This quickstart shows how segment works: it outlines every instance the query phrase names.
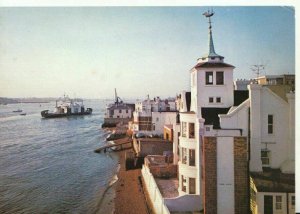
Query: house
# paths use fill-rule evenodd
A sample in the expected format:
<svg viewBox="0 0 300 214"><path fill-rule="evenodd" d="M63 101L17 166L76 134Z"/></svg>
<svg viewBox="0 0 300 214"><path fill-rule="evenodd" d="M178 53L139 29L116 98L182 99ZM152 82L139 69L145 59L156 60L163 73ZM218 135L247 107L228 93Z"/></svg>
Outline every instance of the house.
<svg viewBox="0 0 300 214"><path fill-rule="evenodd" d="M142 131L146 132L150 132L156 135L163 135L163 127L165 123L172 124L176 119L177 114L176 111L176 107L175 100L170 98L169 99L161 100L158 96L152 100L148 97L146 100L136 103L135 111L133 113L133 122L130 126L134 132Z"/></svg>
<svg viewBox="0 0 300 214"><path fill-rule="evenodd" d="M135 108L134 104L128 103L124 103L121 99L121 98L117 96L117 93L115 88L115 102L107 106L106 109L104 120L102 127L105 127L116 126L116 124L121 123L126 123L126 124L131 120L132 120L134 108Z"/></svg>

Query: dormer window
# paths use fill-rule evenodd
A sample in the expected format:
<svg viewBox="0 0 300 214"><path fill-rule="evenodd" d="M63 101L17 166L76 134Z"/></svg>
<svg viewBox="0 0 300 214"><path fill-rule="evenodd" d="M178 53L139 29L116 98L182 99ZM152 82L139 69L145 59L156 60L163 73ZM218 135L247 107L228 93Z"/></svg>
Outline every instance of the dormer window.
<svg viewBox="0 0 300 214"><path fill-rule="evenodd" d="M211 71L207 72L206 73L206 85L212 85L213 83L213 72Z"/></svg>

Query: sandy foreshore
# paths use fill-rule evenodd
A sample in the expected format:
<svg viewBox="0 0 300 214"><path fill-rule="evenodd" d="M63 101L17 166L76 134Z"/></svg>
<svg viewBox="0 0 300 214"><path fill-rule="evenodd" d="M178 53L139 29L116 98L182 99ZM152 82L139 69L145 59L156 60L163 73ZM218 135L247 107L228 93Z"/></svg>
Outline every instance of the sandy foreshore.
<svg viewBox="0 0 300 214"><path fill-rule="evenodd" d="M118 179L119 179L115 185L116 192L114 201L115 207L115 214L145 214L150 213L147 211L147 207L144 194L139 180L139 176L141 176L141 169L137 169L131 170L126 171L125 166L125 152L130 150L124 150L116 152L119 157L120 169L118 173ZM116 144L119 142L115 142Z"/></svg>
<svg viewBox="0 0 300 214"><path fill-rule="evenodd" d="M97 213L98 214L106 213L125 214L149 214L147 206L141 185L139 180L139 176L141 176L141 169L137 169L131 170L126 171L125 166L125 155L126 151L130 151L130 148L125 150L117 151L113 152L118 155L119 159L119 164L120 168L117 174L118 179L116 183L109 187L105 193L103 198L100 203L100 208ZM128 141L128 138L125 138L113 141L117 144Z"/></svg>

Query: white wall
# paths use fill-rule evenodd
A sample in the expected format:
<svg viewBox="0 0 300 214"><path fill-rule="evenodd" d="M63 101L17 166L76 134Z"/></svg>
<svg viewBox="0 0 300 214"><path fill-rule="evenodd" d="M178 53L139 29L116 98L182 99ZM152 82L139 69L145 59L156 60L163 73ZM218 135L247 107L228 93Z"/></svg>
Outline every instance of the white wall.
<svg viewBox="0 0 300 214"><path fill-rule="evenodd" d="M273 214L287 214L287 194L285 193L264 192L263 192L257 192L256 198L257 206L257 214L264 214L264 196L267 195L273 196ZM278 210L276 208L276 196L282 196L282 209ZM295 208L294 210L291 206L291 198L292 194L293 196L296 194L292 193L290 193L288 194L289 200L289 214L295 213Z"/></svg>
<svg viewBox="0 0 300 214"><path fill-rule="evenodd" d="M196 116L196 114L190 113L180 113L180 123L185 122L187 123L187 133L186 137L183 137L181 131L181 135L179 138L180 156L182 156L182 148L186 148L187 150L187 163L185 164L181 163L181 159L178 163L179 184L179 188L178 189L179 195L184 195L189 193L189 179L187 178L195 178L196 180L196 195L200 195L201 194L200 167L200 144L198 143L199 135L199 128ZM194 149L195 151L195 166L189 166L189 149ZM188 135L189 131L189 127L188 123L194 123L195 127L195 137L190 139ZM182 192L182 175L187 177L186 182L186 192Z"/></svg>
<svg viewBox="0 0 300 214"><path fill-rule="evenodd" d="M229 214L234 213L234 160L233 145L234 141L233 137L218 137L217 140L217 203L217 214Z"/></svg>
<svg viewBox="0 0 300 214"><path fill-rule="evenodd" d="M250 141L251 148L250 171L261 171L262 167L260 153L261 155L261 149L267 149L271 151L270 162L270 168L281 168L285 162L289 159L289 146L291 143L290 137L289 123L290 125L289 116L289 104L281 98L275 94L269 89L260 85L256 85L252 84L254 85L249 85L250 92L251 122L251 143ZM268 134L268 114L273 115L273 123L274 121L273 130L274 130L273 134Z"/></svg>
<svg viewBox="0 0 300 214"><path fill-rule="evenodd" d="M151 201L153 205L154 211L155 213L160 214L170 214L169 210L165 204L164 202L164 198L162 196L153 176L148 168L144 165L143 164L142 171L142 176L145 183L145 188L146 188Z"/></svg>
<svg viewBox="0 0 300 214"><path fill-rule="evenodd" d="M176 124L176 118L177 112L152 112L152 123L155 127L155 128L154 132L158 134L163 134L164 129L164 125L171 124Z"/></svg>
<svg viewBox="0 0 300 214"><path fill-rule="evenodd" d="M191 88L192 102L192 111L199 112L201 107L229 107L233 105L233 90L234 92L233 83L233 68L201 68L196 71L194 68L191 73L191 77L192 79L194 74L196 79L197 80L194 85L193 82ZM216 85L216 71L224 71L224 85ZM206 71L213 71L213 85L206 85L206 79L205 75ZM209 103L209 97L214 97L214 103ZM221 103L216 103L216 97L221 97ZM197 97L197 99L193 101L193 97Z"/></svg>
<svg viewBox="0 0 300 214"><path fill-rule="evenodd" d="M250 104L250 100L248 99L239 106L232 111L227 114L225 114L219 115L220 119L220 124L221 128L226 129L230 128L235 129L242 129L242 136L247 136L248 134L248 113Z"/></svg>
<svg viewBox="0 0 300 214"><path fill-rule="evenodd" d="M132 112L132 110L131 109L127 109L127 113L126 114L126 109L115 109L114 110L113 118L131 118ZM119 111L121 110L121 114Z"/></svg>

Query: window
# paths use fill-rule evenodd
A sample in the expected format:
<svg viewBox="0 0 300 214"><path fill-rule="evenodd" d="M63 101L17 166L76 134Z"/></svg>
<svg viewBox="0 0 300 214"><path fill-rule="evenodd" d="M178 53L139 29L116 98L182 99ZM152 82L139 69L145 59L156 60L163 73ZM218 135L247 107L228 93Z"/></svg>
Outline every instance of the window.
<svg viewBox="0 0 300 214"><path fill-rule="evenodd" d="M216 100L217 103L221 103L221 97L217 97Z"/></svg>
<svg viewBox="0 0 300 214"><path fill-rule="evenodd" d="M189 152L189 166L195 166L195 150L194 149L190 149Z"/></svg>
<svg viewBox="0 0 300 214"><path fill-rule="evenodd" d="M126 113L128 113L128 110L126 108Z"/></svg>
<svg viewBox="0 0 300 214"><path fill-rule="evenodd" d="M120 108L119 113L122 113L122 110Z"/></svg>
<svg viewBox="0 0 300 214"><path fill-rule="evenodd" d="M294 209L295 207L295 196L291 196L291 208Z"/></svg>
<svg viewBox="0 0 300 214"><path fill-rule="evenodd" d="M273 134L273 115L268 115L268 134Z"/></svg>
<svg viewBox="0 0 300 214"><path fill-rule="evenodd" d="M160 121L159 120L159 118L156 118L156 122Z"/></svg>
<svg viewBox="0 0 300 214"><path fill-rule="evenodd" d="M222 71L218 72L216 72L216 84L219 85L223 85L224 83L224 72Z"/></svg>
<svg viewBox="0 0 300 214"><path fill-rule="evenodd" d="M181 187L182 185L182 191L185 192L186 192L186 180L185 176L182 175L181 178L181 182L182 180L181 185L182 183Z"/></svg>
<svg viewBox="0 0 300 214"><path fill-rule="evenodd" d="M276 201L275 199L276 204L275 207L276 205L276 210L281 210L282 208L282 196L276 196Z"/></svg>
<svg viewBox="0 0 300 214"><path fill-rule="evenodd" d="M181 155L182 159L181 162L182 160L182 164L186 164L187 162L187 149L186 148L182 148L182 157Z"/></svg>
<svg viewBox="0 0 300 214"><path fill-rule="evenodd" d="M186 137L187 131L187 123L186 122L182 122L182 137Z"/></svg>
<svg viewBox="0 0 300 214"><path fill-rule="evenodd" d="M210 131L210 127L205 127L206 131Z"/></svg>
<svg viewBox="0 0 300 214"><path fill-rule="evenodd" d="M209 97L209 103L213 103L214 99L213 97Z"/></svg>
<svg viewBox="0 0 300 214"><path fill-rule="evenodd" d="M189 138L195 138L195 127L194 123L189 123Z"/></svg>
<svg viewBox="0 0 300 214"><path fill-rule="evenodd" d="M206 72L206 85L212 85L213 83L213 72Z"/></svg>
<svg viewBox="0 0 300 214"><path fill-rule="evenodd" d="M261 157L262 165L270 165L270 151L268 150L262 150L261 153Z"/></svg>
<svg viewBox="0 0 300 214"><path fill-rule="evenodd" d="M195 178L189 178L189 194L195 194L196 192L196 185Z"/></svg>

